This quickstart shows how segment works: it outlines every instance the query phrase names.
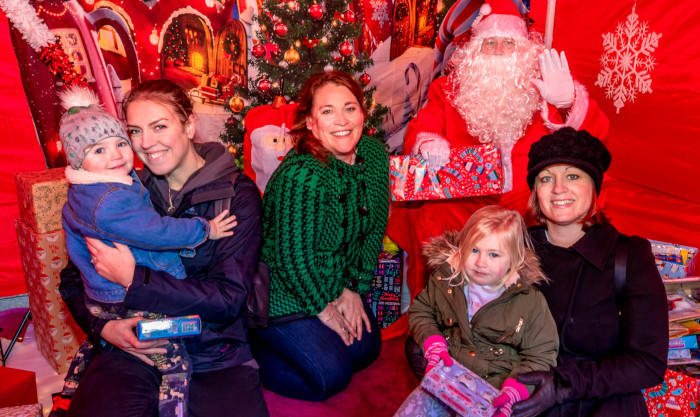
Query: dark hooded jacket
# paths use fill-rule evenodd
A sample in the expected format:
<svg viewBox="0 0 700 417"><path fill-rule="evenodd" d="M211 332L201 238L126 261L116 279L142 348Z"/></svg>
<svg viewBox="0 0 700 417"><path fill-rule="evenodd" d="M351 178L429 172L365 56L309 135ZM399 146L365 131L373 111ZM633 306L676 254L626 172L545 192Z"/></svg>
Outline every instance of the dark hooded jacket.
<svg viewBox="0 0 700 417"><path fill-rule="evenodd" d="M156 210L161 214L182 218L202 217L209 220L216 216L215 201L230 198L230 212L238 217L233 236L213 241L209 240L198 247L195 258L182 258L187 274L187 279L178 280L161 271L154 271L141 266L136 267L133 282L128 291L124 302L128 308L178 316L198 314L203 322L201 335L184 339L195 372L217 370L253 361L245 327L246 313L246 296L251 288L253 275L258 262L262 235L260 194L254 182L241 173L233 184L232 175L237 169L232 157L220 143L208 143L194 146L196 150L205 160L205 165L192 175L177 194L172 196L173 209L168 214L168 187L165 178L151 174L146 168L141 173L142 182L149 191ZM76 320L94 343L100 344L100 333L107 321L94 318L85 307L83 286L77 268L67 268L62 272L60 288L62 296Z"/></svg>
<svg viewBox="0 0 700 417"><path fill-rule="evenodd" d="M457 250L456 235L451 233L433 239L424 249L430 264L436 267L429 280L426 288L417 296L408 312L410 330L415 340L421 347L429 336L437 334L443 335L447 341L450 355L456 360L499 389L507 378L514 378L517 374L537 370L548 370L555 366L558 346L556 327L543 296L533 285L541 278L523 272L520 279L497 298L480 308L470 322L468 318L467 300L464 291L465 283L455 286L447 278L453 275L453 270L447 262L449 255Z"/></svg>
<svg viewBox="0 0 700 417"><path fill-rule="evenodd" d="M641 391L661 382L665 373L668 344L668 316L665 291L647 240L634 236L627 238L626 282L617 299L614 281L615 260L621 234L610 224L592 226L581 239L568 249L549 244L543 227L531 228L531 236L545 273L551 280L547 283L540 283L539 287L547 300L559 332L561 345L555 372L559 381L557 397L564 402L550 409L545 416L648 416Z"/></svg>

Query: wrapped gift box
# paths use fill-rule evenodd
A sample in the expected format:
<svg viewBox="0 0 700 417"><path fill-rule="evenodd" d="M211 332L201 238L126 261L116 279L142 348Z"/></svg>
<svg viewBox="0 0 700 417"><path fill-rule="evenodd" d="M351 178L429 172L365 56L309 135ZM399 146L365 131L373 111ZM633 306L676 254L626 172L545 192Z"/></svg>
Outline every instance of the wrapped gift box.
<svg viewBox="0 0 700 417"><path fill-rule="evenodd" d="M61 210L67 198L68 183L64 175L65 168L55 168L42 171L21 173L15 174L15 179L20 210L20 218L24 223L37 233L44 233L56 231L62 229Z"/></svg>
<svg viewBox="0 0 700 417"><path fill-rule="evenodd" d="M18 406L9 407L5 408L0 408L0 417L43 417L43 413L42 406L39 402L35 404L30 404Z"/></svg>
<svg viewBox="0 0 700 417"><path fill-rule="evenodd" d="M650 417L685 417L696 416L698 396L698 379L691 376L668 369L666 372L663 383L643 391L644 397Z"/></svg>
<svg viewBox="0 0 700 417"><path fill-rule="evenodd" d="M35 232L20 220L16 220L15 223L28 294L38 347L40 351L58 373L66 373L75 352L85 338L84 334L74 321L59 293L60 271L66 266L68 259L65 244L65 235L62 230L40 234Z"/></svg>
<svg viewBox="0 0 700 417"><path fill-rule="evenodd" d="M437 171L429 170L426 162L421 155L390 156L390 181L393 201L407 201L472 197L501 193L503 184L502 164L500 152L496 146L491 144L466 148L453 148L450 152L450 160L444 167Z"/></svg>
<svg viewBox="0 0 700 417"><path fill-rule="evenodd" d="M672 279L683 278L687 276L692 276L696 275L695 266L697 262L695 258L698 248L674 244L653 240L649 240L651 244L652 252L655 258L656 264L660 274L663 279Z"/></svg>
<svg viewBox="0 0 700 417"><path fill-rule="evenodd" d="M36 377L34 372L4 367L0 367L0 403L0 407L10 407L37 403L37 392Z"/></svg>
<svg viewBox="0 0 700 417"><path fill-rule="evenodd" d="M421 382L421 386L462 416L475 417L492 417L495 411L492 401L499 395L499 391L477 375L459 363L455 361L453 366L445 366L442 361L428 372Z"/></svg>
<svg viewBox="0 0 700 417"><path fill-rule="evenodd" d="M401 304L400 295L401 297L402 274L401 252L392 252L382 251L370 286L370 290L366 297L367 301L378 320L380 327L384 328L388 326L398 319L400 315Z"/></svg>

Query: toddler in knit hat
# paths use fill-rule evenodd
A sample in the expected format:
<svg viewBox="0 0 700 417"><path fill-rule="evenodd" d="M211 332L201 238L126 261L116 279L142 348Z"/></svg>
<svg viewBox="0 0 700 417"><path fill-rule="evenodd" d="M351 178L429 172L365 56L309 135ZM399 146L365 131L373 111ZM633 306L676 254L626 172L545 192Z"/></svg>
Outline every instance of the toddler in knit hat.
<svg viewBox="0 0 700 417"><path fill-rule="evenodd" d="M94 264L97 259L89 252L85 237L95 238L111 245L113 241L128 246L133 254L137 265L167 272L175 279L184 279L186 275L180 256L193 257L197 247L209 239L214 240L233 235L231 229L236 226L235 216L226 217L229 211L224 211L211 221L201 218L177 218L160 215L153 207L148 192L137 176L133 168L134 155L129 138L121 121L101 108L98 98L92 91L81 87L71 87L59 95L63 106L67 111L60 120L59 135L69 163L64 172L69 183L68 198L62 210L62 218L69 257L80 271L85 288L87 306L91 313L102 319L111 320L139 316L159 319L162 315L131 310L125 306L124 301L128 289L99 275ZM164 346L168 353L149 355L163 376L159 404L159 416L186 416L191 361L182 343L176 340ZM77 353L66 378L63 394L68 397L73 394L92 354L91 346L87 340Z"/></svg>

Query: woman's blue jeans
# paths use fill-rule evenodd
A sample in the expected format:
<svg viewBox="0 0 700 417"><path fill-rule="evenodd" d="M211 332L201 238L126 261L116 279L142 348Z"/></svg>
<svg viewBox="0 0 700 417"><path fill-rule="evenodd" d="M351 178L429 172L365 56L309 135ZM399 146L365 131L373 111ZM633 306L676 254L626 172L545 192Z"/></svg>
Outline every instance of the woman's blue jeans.
<svg viewBox="0 0 700 417"><path fill-rule="evenodd" d="M322 401L344 390L349 384L353 373L370 365L378 356L381 349L381 334L376 318L365 302L364 308L370 319L372 332L368 333L364 327L361 341L357 340L350 346L346 346L339 335L325 325L315 316L308 316L250 332L250 344L254 355L260 366L260 373L264 387L281 395L292 398L311 401Z"/></svg>

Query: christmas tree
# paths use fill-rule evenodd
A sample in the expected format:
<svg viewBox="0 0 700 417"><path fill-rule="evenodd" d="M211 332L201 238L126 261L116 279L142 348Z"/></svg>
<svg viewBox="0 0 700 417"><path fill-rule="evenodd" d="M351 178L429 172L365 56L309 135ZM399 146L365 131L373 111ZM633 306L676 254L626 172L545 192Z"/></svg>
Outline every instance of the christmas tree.
<svg viewBox="0 0 700 417"><path fill-rule="evenodd" d="M361 27L353 11L349 9L350 0L326 0L323 5L313 0L265 0L259 15L255 18L260 28L255 35L249 65L257 69L257 78L248 78L248 88L236 86L237 95L231 99L228 107L234 114L227 120L225 130L220 136L240 161L245 130L243 120L249 109L262 105L293 101L304 83L311 74L323 71L338 70L353 74L364 89L365 105L369 112L365 122L364 134L383 141L385 133L381 126L382 120L388 111L387 107L377 103L372 99L375 88L366 88L371 79L365 71L372 63L366 52L356 51L356 40L361 34ZM243 106L242 97L251 102Z"/></svg>
<svg viewBox="0 0 700 417"><path fill-rule="evenodd" d="M176 61L180 61L180 65L185 65L184 61L187 55L187 45L180 22L176 19L169 28L164 38L163 49L164 47L164 55L167 60Z"/></svg>

